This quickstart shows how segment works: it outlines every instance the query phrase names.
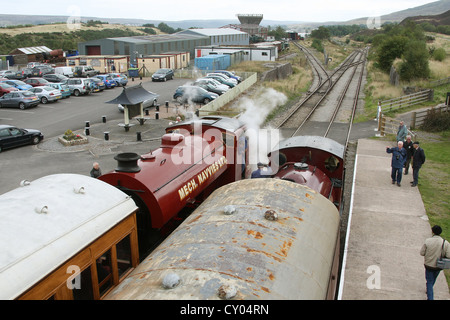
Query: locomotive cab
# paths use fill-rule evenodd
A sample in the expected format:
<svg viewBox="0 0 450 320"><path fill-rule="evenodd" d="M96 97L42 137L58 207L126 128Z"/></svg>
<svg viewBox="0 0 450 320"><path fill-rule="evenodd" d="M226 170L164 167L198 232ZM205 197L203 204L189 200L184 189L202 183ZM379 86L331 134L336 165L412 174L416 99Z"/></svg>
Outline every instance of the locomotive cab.
<svg viewBox="0 0 450 320"><path fill-rule="evenodd" d="M344 153L344 146L330 139L317 136L297 136L281 141L277 147L269 155L270 159L275 158L277 154L282 155L283 163L280 163L279 168L274 177L280 179L289 181L305 185L315 190L326 197L335 204L338 209L341 205L342 189L342 184L344 173L343 159Z"/></svg>

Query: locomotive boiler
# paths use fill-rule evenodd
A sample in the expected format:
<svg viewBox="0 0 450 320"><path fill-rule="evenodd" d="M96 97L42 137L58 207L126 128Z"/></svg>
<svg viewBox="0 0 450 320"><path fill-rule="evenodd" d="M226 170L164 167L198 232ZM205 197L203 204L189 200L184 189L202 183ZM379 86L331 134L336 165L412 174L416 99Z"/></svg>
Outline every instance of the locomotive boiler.
<svg viewBox="0 0 450 320"><path fill-rule="evenodd" d="M145 253L162 237L161 233L168 232L165 228L170 228L174 221L184 214L188 213L206 198L215 189L228 183L241 179L244 173L245 165L248 158L244 124L240 120L221 117L204 117L197 120L191 120L169 126L163 136L160 148L142 156L132 153L119 154L115 158L118 163L117 169L101 176L100 179L118 188L132 197L139 208L137 216L139 235L140 252Z"/></svg>
<svg viewBox="0 0 450 320"><path fill-rule="evenodd" d="M246 179L231 183L216 190L117 287L105 299L333 299L337 288L339 257L339 233L342 190L344 147L332 140L320 137L295 137L281 142L270 155L271 160L280 159L278 168L271 178Z"/></svg>

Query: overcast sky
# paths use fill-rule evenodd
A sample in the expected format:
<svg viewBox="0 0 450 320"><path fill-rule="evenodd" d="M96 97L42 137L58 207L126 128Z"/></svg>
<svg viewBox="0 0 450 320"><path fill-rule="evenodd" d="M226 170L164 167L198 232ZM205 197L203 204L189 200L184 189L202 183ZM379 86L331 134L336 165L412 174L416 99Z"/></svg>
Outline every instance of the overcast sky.
<svg viewBox="0 0 450 320"><path fill-rule="evenodd" d="M37 1L23 0L14 0L7 6L2 6L1 13L11 14L59 15L96 17L103 18L133 18L168 21L223 19L237 19L235 14L263 14L264 20L320 22L331 21L344 21L364 17L374 17L434 2L433 0L289 0L143 0L87 0L67 1L41 0Z"/></svg>

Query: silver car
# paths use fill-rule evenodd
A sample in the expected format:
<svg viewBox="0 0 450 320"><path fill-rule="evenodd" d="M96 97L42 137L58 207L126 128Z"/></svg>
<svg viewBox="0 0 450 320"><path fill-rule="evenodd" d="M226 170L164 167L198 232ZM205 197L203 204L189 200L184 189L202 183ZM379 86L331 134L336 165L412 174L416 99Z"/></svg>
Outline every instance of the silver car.
<svg viewBox="0 0 450 320"><path fill-rule="evenodd" d="M39 98L41 103L45 104L49 102L55 102L61 99L62 95L60 91L52 87L48 86L40 86L27 90L33 93Z"/></svg>
<svg viewBox="0 0 450 320"><path fill-rule="evenodd" d="M82 78L70 78L67 80L67 84L71 92L74 96L78 96L82 94L89 94L91 91L90 79Z"/></svg>

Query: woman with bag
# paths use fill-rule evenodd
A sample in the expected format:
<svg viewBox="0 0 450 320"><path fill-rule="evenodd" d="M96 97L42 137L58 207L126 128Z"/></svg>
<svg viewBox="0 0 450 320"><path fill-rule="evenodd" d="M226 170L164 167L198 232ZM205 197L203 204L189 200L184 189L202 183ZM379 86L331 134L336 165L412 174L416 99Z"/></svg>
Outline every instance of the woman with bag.
<svg viewBox="0 0 450 320"><path fill-rule="evenodd" d="M420 253L424 258L425 273L427 294L427 300L434 300L433 287L437 278L439 274L442 269L437 267L437 259L443 257L450 258L450 246L449 242L443 239L440 235L442 232L442 227L436 225L431 228L433 234L431 238L426 239L424 244L421 249Z"/></svg>

